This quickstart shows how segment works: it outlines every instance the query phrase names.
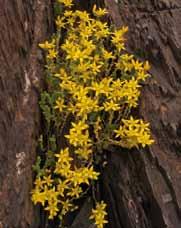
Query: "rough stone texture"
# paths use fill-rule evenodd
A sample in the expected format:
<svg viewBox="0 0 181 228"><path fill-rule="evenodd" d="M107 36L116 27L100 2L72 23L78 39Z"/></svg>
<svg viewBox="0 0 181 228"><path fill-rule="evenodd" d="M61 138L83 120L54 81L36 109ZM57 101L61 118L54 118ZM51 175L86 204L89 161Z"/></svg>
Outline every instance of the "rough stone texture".
<svg viewBox="0 0 181 228"><path fill-rule="evenodd" d="M35 216L36 212L33 207L30 198L30 193L32 186L32 164L34 163L36 154L36 144L38 133L40 127L38 102L39 90L41 82L42 70L43 65L39 63L42 58L38 48L38 43L44 40L47 35L47 31L50 31L50 6L51 2L48 0L20 0L10 1L0 1L0 91L0 180L0 228L26 228L30 227L37 228L39 223Z"/></svg>

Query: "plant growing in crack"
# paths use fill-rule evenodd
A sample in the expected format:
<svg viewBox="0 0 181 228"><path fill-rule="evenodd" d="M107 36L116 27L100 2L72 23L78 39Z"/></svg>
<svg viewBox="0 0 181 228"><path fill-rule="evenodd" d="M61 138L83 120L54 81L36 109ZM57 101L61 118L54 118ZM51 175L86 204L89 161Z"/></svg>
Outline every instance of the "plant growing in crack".
<svg viewBox="0 0 181 228"><path fill-rule="evenodd" d="M101 20L107 13L106 9L98 8L94 5L91 15L84 11L74 10L72 0L57 0L63 9L56 19L57 30L50 40L39 45L46 52L46 73L47 77L48 91L42 93L41 98L40 105L46 120L46 128L47 134L40 139L43 160L39 156L37 162L34 168L37 172L34 189L32 191L32 201L36 204L41 204L48 213L48 219L60 218L60 227L63 227L64 215L77 209L77 201L91 190L96 191L94 186L100 175L97 163L101 164L100 158L104 150L108 150L111 145L129 148L150 145L153 143L150 134L149 124L140 119L133 118L130 114L131 109L137 107L141 87L140 83L148 77L149 63L136 60L134 56L126 52L124 36L128 29L127 26L117 29L112 25L110 26ZM107 223L106 216L106 204L102 201L98 202L95 198L96 203L90 218L93 219L98 228L102 228Z"/></svg>

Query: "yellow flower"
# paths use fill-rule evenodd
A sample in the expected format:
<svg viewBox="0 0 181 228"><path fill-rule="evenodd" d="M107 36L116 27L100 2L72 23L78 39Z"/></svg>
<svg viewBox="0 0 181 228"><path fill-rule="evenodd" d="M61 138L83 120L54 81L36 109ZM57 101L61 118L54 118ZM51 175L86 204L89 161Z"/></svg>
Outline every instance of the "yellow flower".
<svg viewBox="0 0 181 228"><path fill-rule="evenodd" d="M65 163L69 164L69 162L71 162L73 160L70 156L69 152L69 148L64 148L66 149L61 149L59 153L60 154L55 154L55 157L59 158L58 159L58 163L62 164Z"/></svg>
<svg viewBox="0 0 181 228"><path fill-rule="evenodd" d="M58 0L59 3L63 3L66 7L70 8L73 4L72 3L73 0Z"/></svg>
<svg viewBox="0 0 181 228"><path fill-rule="evenodd" d="M98 17L104 16L106 13L107 15L107 13L106 9L98 8L98 10L96 5L94 5L93 7L93 11L92 9L94 15Z"/></svg>
<svg viewBox="0 0 181 228"><path fill-rule="evenodd" d="M40 193L39 189L34 189L32 192L32 200L34 204L41 203L42 205L43 206L44 206L47 199L47 195L45 191L41 192Z"/></svg>
<svg viewBox="0 0 181 228"><path fill-rule="evenodd" d="M122 93L125 98L126 98L125 101L128 105L131 109L131 107L135 107L137 106L137 102L140 94L139 87L140 89L140 85L138 84L138 80L134 78L130 79L132 80L125 80L123 85L122 88Z"/></svg>
<svg viewBox="0 0 181 228"><path fill-rule="evenodd" d="M43 187L43 182L44 184L43 180L41 180L40 176L38 179L37 177L34 183L36 188L38 189L42 189Z"/></svg>
<svg viewBox="0 0 181 228"><path fill-rule="evenodd" d="M79 185L85 182L83 178L83 171L80 167L80 169L75 169L73 173L72 171L72 174L70 178L70 180L73 184L75 186ZM88 183L88 180L87 181Z"/></svg>
<svg viewBox="0 0 181 228"><path fill-rule="evenodd" d="M83 121L79 121L78 123L72 123L73 128L72 131L76 131L76 132L80 133L84 130L88 129L88 125Z"/></svg>
<svg viewBox="0 0 181 228"><path fill-rule="evenodd" d="M60 196L64 197L64 193L65 191L68 187L68 180L62 181L63 180L59 180L57 187L57 191Z"/></svg>
<svg viewBox="0 0 181 228"><path fill-rule="evenodd" d="M61 201L62 207L62 209L61 214L64 215L69 211L70 211L70 210L73 206L73 205L68 198L67 200L63 201Z"/></svg>
<svg viewBox="0 0 181 228"><path fill-rule="evenodd" d="M70 52L72 48L75 48L75 46L74 42L69 40L68 38L64 43L64 44L61 45L62 50L66 51L64 52L69 52L70 49Z"/></svg>
<svg viewBox="0 0 181 228"><path fill-rule="evenodd" d="M40 47L43 49L53 49L55 46L55 39L52 39L52 42L45 41L44 43L40 43L39 46Z"/></svg>
<svg viewBox="0 0 181 228"><path fill-rule="evenodd" d="M144 70L146 71L150 70L151 67L148 61L146 61L143 66Z"/></svg>
<svg viewBox="0 0 181 228"><path fill-rule="evenodd" d="M110 83L112 82L112 78L105 78L99 82L94 82L93 80L91 87L91 89L95 91L96 92L96 96L97 96L101 94L103 94L108 95L111 90Z"/></svg>
<svg viewBox="0 0 181 228"><path fill-rule="evenodd" d="M68 43L67 41L67 44L62 46L62 49L66 51L67 53L66 59L69 60L69 59L75 61L79 60L80 62L83 61L83 60L88 58L90 54L90 50L87 48L83 50L77 45L73 44L70 42Z"/></svg>
<svg viewBox="0 0 181 228"><path fill-rule="evenodd" d="M133 59L133 55L123 54L121 55L120 56L120 57L117 63L116 62L116 67L121 70L125 72L130 71L133 69L133 65L131 61Z"/></svg>
<svg viewBox="0 0 181 228"><path fill-rule="evenodd" d="M90 141L89 136L89 134L87 130L88 129L88 125L83 121L79 121L78 123L72 123L73 128L70 129L69 134L70 135L65 135L65 137L70 141L68 142L74 146L78 146L78 145L82 146L88 142Z"/></svg>
<svg viewBox="0 0 181 228"><path fill-rule="evenodd" d="M94 219L95 221L95 225L96 223L97 228L102 228L105 226L103 225L109 222L105 219L105 218L107 214L106 210L105 212L106 205L102 200L101 202L96 204L96 208L94 209L92 209L92 216L91 214L90 219Z"/></svg>
<svg viewBox="0 0 181 228"><path fill-rule="evenodd" d="M55 73L54 76L62 80L64 80L68 81L70 79L66 72L64 68L60 68L58 73Z"/></svg>
<svg viewBox="0 0 181 228"><path fill-rule="evenodd" d="M155 141L151 139L150 131L148 123L145 123L141 120L135 119L131 116L129 120L123 119L122 121L124 125L119 127L119 129L114 131L116 134L116 138L121 138L122 145L123 145L128 148L131 148L135 146L139 146L141 144L144 148L146 145L150 145Z"/></svg>
<svg viewBox="0 0 181 228"><path fill-rule="evenodd" d="M70 193L69 191L67 195L72 197L79 198L80 194L81 192L82 194L82 188L79 186L74 186L74 187L70 189Z"/></svg>
<svg viewBox="0 0 181 228"><path fill-rule="evenodd" d="M63 177L69 178L71 175L72 174L71 165L70 163L58 163L57 161L56 166L54 172L55 174L59 174L60 175Z"/></svg>
<svg viewBox="0 0 181 228"><path fill-rule="evenodd" d="M64 105L64 100L60 98L58 98L56 102L56 106L54 108L59 110L59 112L62 112L65 107L66 109L66 105Z"/></svg>
<svg viewBox="0 0 181 228"><path fill-rule="evenodd" d="M49 59L53 59L57 57L58 53L58 52L53 49L49 49L47 57Z"/></svg>
<svg viewBox="0 0 181 228"><path fill-rule="evenodd" d="M62 78L62 81L59 85L61 89L64 89L69 91L70 92L75 91L76 87L76 83L70 80L72 79L69 77L66 78Z"/></svg>
<svg viewBox="0 0 181 228"><path fill-rule="evenodd" d="M80 18L80 23L87 22L90 20L89 14L85 11L82 11L76 10L74 14L76 14L74 15Z"/></svg>
<svg viewBox="0 0 181 228"><path fill-rule="evenodd" d="M153 144L155 142L153 141L155 140L151 139L150 134L146 132L147 133L143 133L142 136L141 134L138 140L140 144L141 144L143 148L148 145L148 146Z"/></svg>
<svg viewBox="0 0 181 228"><path fill-rule="evenodd" d="M136 71L142 70L142 67L143 63L138 61L139 60L135 60L133 58L131 62L133 67Z"/></svg>
<svg viewBox="0 0 181 228"><path fill-rule="evenodd" d="M91 168L85 168L84 171L84 178L92 179L93 180L97 180L99 175L99 173L93 170L93 166L89 167Z"/></svg>
<svg viewBox="0 0 181 228"><path fill-rule="evenodd" d="M68 177L71 173L72 172L71 169L71 162L73 159L69 154L69 148L64 148L66 149L62 149L59 154L57 154L54 156L58 158L58 162L57 160L56 165L54 172L54 173L59 174L62 176Z"/></svg>
<svg viewBox="0 0 181 228"><path fill-rule="evenodd" d="M78 110L76 106L72 103L69 103L68 106L68 111L73 114L75 114Z"/></svg>
<svg viewBox="0 0 181 228"><path fill-rule="evenodd" d="M115 59L115 57L112 52L109 52L105 49L102 50L103 53L103 57L107 60L111 59Z"/></svg>
<svg viewBox="0 0 181 228"><path fill-rule="evenodd" d="M65 18L64 17L60 18L60 16L58 16L55 22L57 26L57 29L64 28L65 28L65 24L66 24L64 21Z"/></svg>
<svg viewBox="0 0 181 228"><path fill-rule="evenodd" d="M73 26L75 22L75 19L73 17L69 17L68 19L67 17L67 24L70 24L68 25ZM70 35L69 38L70 40ZM71 36L71 38L72 38L72 37Z"/></svg>
<svg viewBox="0 0 181 228"><path fill-rule="evenodd" d="M149 74L147 74L143 71L138 71L136 75L136 78L139 80L145 81L146 78L149 77Z"/></svg>
<svg viewBox="0 0 181 228"><path fill-rule="evenodd" d="M55 190L55 186L51 187L53 188L47 189L46 187L46 192L47 200L49 203L52 202L57 202L58 204L59 200L58 199L59 193Z"/></svg>
<svg viewBox="0 0 181 228"><path fill-rule="evenodd" d="M102 70L100 69L102 66L102 64L99 64L99 65L95 62L94 62L90 64L90 67L93 74L96 74L100 72Z"/></svg>
<svg viewBox="0 0 181 228"><path fill-rule="evenodd" d="M96 45L94 45L92 40L88 40L88 39L83 37L80 41L80 45L82 45L85 49L86 47L86 50L89 54L89 56L92 52L93 51L96 49Z"/></svg>
<svg viewBox="0 0 181 228"><path fill-rule="evenodd" d="M51 180L51 175L47 176L44 176L43 179L43 183L47 184L46 185L51 187L53 182L52 178Z"/></svg>
<svg viewBox="0 0 181 228"><path fill-rule="evenodd" d="M89 67L90 67L88 62L80 62L77 66L77 67L76 71L80 73L84 74L88 71Z"/></svg>
<svg viewBox="0 0 181 228"><path fill-rule="evenodd" d="M87 119L87 115L92 112L94 111L96 112L102 110L102 106L101 108L98 104L98 100L97 99L93 99L87 96L83 97L82 98L82 99L77 102L76 105L77 112L77 116L82 117L82 119L86 120Z"/></svg>
<svg viewBox="0 0 181 228"><path fill-rule="evenodd" d="M126 62L128 62L132 60L134 56L129 54L122 54L120 57L121 61Z"/></svg>
<svg viewBox="0 0 181 228"><path fill-rule="evenodd" d="M124 45L125 37L124 39L124 34L128 31L128 27L124 27L120 28L121 29L115 31L113 34L112 38L112 42L116 47L118 50L119 51L123 50L125 49Z"/></svg>
<svg viewBox="0 0 181 228"><path fill-rule="evenodd" d="M66 10L65 9L64 14L65 17L69 17L73 18L74 16L74 14L72 10Z"/></svg>
<svg viewBox="0 0 181 228"><path fill-rule="evenodd" d="M76 41L78 38L76 33L72 31L73 32L70 31L68 35L68 40L71 42L76 42Z"/></svg>
<svg viewBox="0 0 181 228"><path fill-rule="evenodd" d="M90 23L88 21L87 23L89 24L87 25L84 23L80 23L79 28L80 32L79 30L80 36L81 38L88 39L93 33L94 32L92 27Z"/></svg>
<svg viewBox="0 0 181 228"><path fill-rule="evenodd" d="M121 42L125 41L124 37L123 37L126 32L128 31L128 27L124 27L123 25L123 27L117 30L115 30L114 34L113 32L112 41L115 45L116 44L120 42Z"/></svg>
<svg viewBox="0 0 181 228"><path fill-rule="evenodd" d="M84 158L82 159L88 160L90 156L90 154L94 153L93 152L91 148L90 149L91 144L89 143L86 144L86 142L84 146L77 149L75 151L76 154L80 156L78 157Z"/></svg>
<svg viewBox="0 0 181 228"><path fill-rule="evenodd" d="M94 28L95 32L95 36L98 40L108 36L110 33L107 23L104 23L100 21L95 20L93 25L95 29Z"/></svg>
<svg viewBox="0 0 181 228"><path fill-rule="evenodd" d="M65 136L69 141L70 144L76 147L79 146L83 146L88 143L91 142L90 137L89 139L89 134L87 130L84 132L77 132L72 129L71 129L69 133L69 135L65 135Z"/></svg>
<svg viewBox="0 0 181 228"><path fill-rule="evenodd" d="M99 175L99 173L94 171L93 168L93 167L88 168L86 167L81 167L83 168L75 169L75 170L72 174L71 181L74 185L75 186L79 185L83 183L87 184L88 186L89 184L89 180L97 180Z"/></svg>
<svg viewBox="0 0 181 228"><path fill-rule="evenodd" d="M48 206L44 208L46 209L45 210L49 211L49 216L48 217L49 219L53 219L57 214L59 210L58 207L57 202L49 202Z"/></svg>
<svg viewBox="0 0 181 228"><path fill-rule="evenodd" d="M112 100L106 102L104 102L103 106L104 104L104 110L107 111L112 111L110 110L115 111L121 110L120 109L120 105L116 103Z"/></svg>
<svg viewBox="0 0 181 228"><path fill-rule="evenodd" d="M78 101L82 99L82 98L87 96L89 89L88 91L88 87L80 86L82 85L77 85L74 90L70 91L72 94L73 98L76 98Z"/></svg>

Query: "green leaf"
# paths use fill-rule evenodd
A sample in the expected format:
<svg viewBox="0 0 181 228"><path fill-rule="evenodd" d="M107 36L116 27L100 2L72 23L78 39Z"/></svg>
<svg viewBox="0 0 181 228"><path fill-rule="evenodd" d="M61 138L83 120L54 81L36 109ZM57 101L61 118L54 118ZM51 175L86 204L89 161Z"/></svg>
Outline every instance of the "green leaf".
<svg viewBox="0 0 181 228"><path fill-rule="evenodd" d="M55 16L61 15L63 12L63 8L61 4L57 2L55 2L54 6L54 10Z"/></svg>
<svg viewBox="0 0 181 228"><path fill-rule="evenodd" d="M32 166L33 170L38 174L41 170L40 163L41 165L41 157L39 156L38 155L35 165Z"/></svg>
<svg viewBox="0 0 181 228"><path fill-rule="evenodd" d="M49 139L49 141L50 147L52 151L56 151L57 149L56 139L55 135L52 135Z"/></svg>

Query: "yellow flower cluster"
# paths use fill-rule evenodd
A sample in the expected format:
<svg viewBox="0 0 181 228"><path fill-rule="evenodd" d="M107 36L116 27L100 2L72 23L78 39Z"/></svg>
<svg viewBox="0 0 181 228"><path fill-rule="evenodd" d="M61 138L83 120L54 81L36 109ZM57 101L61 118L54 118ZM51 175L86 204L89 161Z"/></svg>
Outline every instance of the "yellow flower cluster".
<svg viewBox="0 0 181 228"><path fill-rule="evenodd" d="M87 167L76 167L76 165L73 165L73 159L70 155L68 147L61 150L58 154L54 155L57 157L56 166L53 173L54 178L50 175L48 175L49 171L47 173L43 178L39 177L35 180L35 188L32 192L32 200L35 204L39 203L46 208L45 210L49 211L49 219L52 219L59 214L59 217L62 218L66 213L77 208L73 205L73 201L78 198L80 198L83 193L82 184L90 185L90 181L97 180L99 175L99 172L94 171L93 166Z"/></svg>
<svg viewBox="0 0 181 228"><path fill-rule="evenodd" d="M136 146L140 145L141 143L142 147L145 147L146 145L150 145L155 141L151 139L150 134L149 123L144 123L143 120L133 119L132 115L130 118L131 119L124 120L126 119L122 119L122 121L124 125L119 127L119 129L114 131L116 134L116 138L120 138L121 139L119 142L122 146L130 148Z"/></svg>
<svg viewBox="0 0 181 228"><path fill-rule="evenodd" d="M105 219L105 218L107 214L106 210L105 212L106 205L102 200L101 202L96 204L96 208L92 210L92 216L91 214L90 219L94 219L95 221L95 225L96 223L97 228L102 228L105 226L103 225L109 222Z"/></svg>
<svg viewBox="0 0 181 228"><path fill-rule="evenodd" d="M44 209L49 211L49 219L52 219L55 215L56 217L58 210L59 212L58 206L59 200L58 198L59 192L55 190L55 188L53 185L54 180L52 179L50 175L48 176L47 176L42 179L40 177L35 180L35 189L33 189L32 194L32 200L34 203L35 204L39 203L46 208Z"/></svg>
<svg viewBox="0 0 181 228"><path fill-rule="evenodd" d="M72 0L57 0L63 6L64 12L56 18L57 32L50 41L46 41L39 45L46 53L47 69L49 80L51 84L49 86L53 113L53 121L57 127L56 132L61 131L66 126L63 136L66 143L66 147L61 149L60 152L55 154L53 165L48 167L44 177L38 177L35 181L35 188L32 193L32 199L35 204L40 203L49 213L49 218L51 219L58 215L61 219L66 213L75 209L74 200L80 198L88 186L94 181L98 179L99 173L94 170L94 161L96 157L96 152L104 149L108 149L110 144L112 144L128 148L142 146L151 145L153 142L150 135L149 124L145 123L141 120L136 120L131 117L127 119L130 109L137 106L140 93L140 82L144 81L149 75L147 72L150 67L148 62L141 62L135 59L133 55L126 53L125 44L125 34L128 30L127 26L118 29L111 27L105 22L101 22L101 17L107 14L106 9L101 9L94 5L92 18L88 12L77 10L73 11L72 7L73 5ZM95 210L93 208L91 219L94 219L98 228L102 228L106 222L105 202L97 203ZM61 38L62 30L64 35Z"/></svg>

